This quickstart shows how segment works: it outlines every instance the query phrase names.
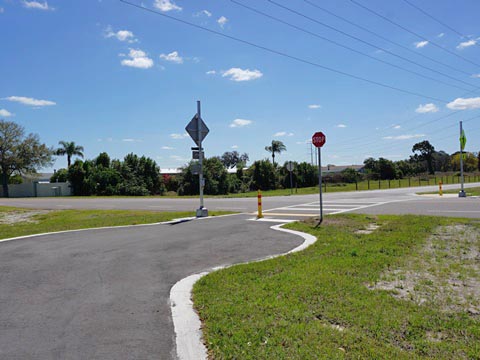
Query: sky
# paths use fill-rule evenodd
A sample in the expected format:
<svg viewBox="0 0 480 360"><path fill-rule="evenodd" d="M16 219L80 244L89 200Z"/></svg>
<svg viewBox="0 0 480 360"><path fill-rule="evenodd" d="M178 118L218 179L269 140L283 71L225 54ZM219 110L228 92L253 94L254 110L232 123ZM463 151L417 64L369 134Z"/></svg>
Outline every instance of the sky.
<svg viewBox="0 0 480 360"><path fill-rule="evenodd" d="M326 143L322 149L322 164L362 164L367 157L383 157L393 160L409 158L414 143L428 139L436 149L452 153L459 149L459 120L464 122L468 151L480 151L480 24L478 20L479 0L270 0L124 0L60 1L0 0L0 118L22 124L28 133L37 133L46 145L57 147L59 141L72 141L84 147L85 158L93 159L102 151L119 160L131 152L153 158L161 168L181 167L191 159L191 147L196 145L185 132L185 127L195 114L197 100L201 101L203 119L210 131L203 144L207 157L220 155L227 151L247 152L251 161L270 157L265 148L273 140L281 140L288 149L276 157L277 161L311 161L314 150L309 143L314 132L321 131L326 135ZM48 171L66 167L66 157L58 157Z"/></svg>

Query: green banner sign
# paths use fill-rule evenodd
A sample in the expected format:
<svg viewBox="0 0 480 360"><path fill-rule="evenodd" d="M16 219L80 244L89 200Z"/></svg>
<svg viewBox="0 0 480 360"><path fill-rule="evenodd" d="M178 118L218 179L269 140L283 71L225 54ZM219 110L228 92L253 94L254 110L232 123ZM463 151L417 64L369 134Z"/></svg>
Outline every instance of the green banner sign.
<svg viewBox="0 0 480 360"><path fill-rule="evenodd" d="M463 151L465 147L467 139L466 141L466 138L465 133L463 129L462 128L461 137L460 135L460 140L461 150Z"/></svg>

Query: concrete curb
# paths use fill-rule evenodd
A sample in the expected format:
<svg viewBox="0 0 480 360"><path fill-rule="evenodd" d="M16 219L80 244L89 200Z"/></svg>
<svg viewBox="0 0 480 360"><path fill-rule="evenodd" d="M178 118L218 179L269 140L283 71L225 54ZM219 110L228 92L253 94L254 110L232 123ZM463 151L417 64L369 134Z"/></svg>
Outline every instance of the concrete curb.
<svg viewBox="0 0 480 360"><path fill-rule="evenodd" d="M206 360L208 356L207 351L202 339L201 322L196 312L193 307L192 296L192 290L195 283L204 276L212 272L240 264L233 264L231 265L224 265L213 268L207 271L191 275L181 280L174 285L170 292L170 302L175 333L176 335L176 344L177 358L181 360ZM305 249L316 242L317 238L312 235L297 231L282 228L283 224L270 226L271 229L284 232L303 237L304 241L302 244L286 253L269 256L241 264L246 264L254 262L258 262L301 251Z"/></svg>

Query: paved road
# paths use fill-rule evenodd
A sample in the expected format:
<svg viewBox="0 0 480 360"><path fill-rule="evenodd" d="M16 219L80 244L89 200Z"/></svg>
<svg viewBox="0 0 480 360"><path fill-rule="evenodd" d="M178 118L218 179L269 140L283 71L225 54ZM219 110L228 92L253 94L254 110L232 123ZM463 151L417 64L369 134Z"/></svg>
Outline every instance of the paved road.
<svg viewBox="0 0 480 360"><path fill-rule="evenodd" d="M403 209L404 213L410 213L455 216L469 216L478 210L478 203L472 199L455 199L449 198L450 204L440 198L436 199L414 196L415 192L435 191L439 189L435 186L429 187L417 187L387 190L378 190L354 192L328 193L324 194L325 208L326 213L335 213L342 210L368 212L377 210L383 213L396 213L399 208ZM61 198L38 198L0 199L0 206L13 206L29 208L56 209L135 209L165 211L194 211L198 206L198 199L192 198L187 199L169 198L143 198L139 197L125 198L75 198L63 197ZM279 218L298 219L318 213L318 195L300 195L296 196L264 197L263 202L267 218L275 217ZM238 212L254 213L257 209L257 198L206 198L205 203L209 210L224 210ZM444 189L457 188L460 185L445 185ZM467 187L480 186L480 183L466 184ZM406 202L402 207L397 207L397 202ZM454 210L461 212L440 212ZM309 207L313 211L306 211ZM268 215L270 213L281 215Z"/></svg>
<svg viewBox="0 0 480 360"><path fill-rule="evenodd" d="M256 209L256 199L206 199L209 209L242 211L247 213L228 217L205 219L174 225L143 226L130 228L95 230L58 234L0 243L0 359L174 359L174 340L168 298L171 286L185 276L223 264L236 263L290 250L301 242L299 238L270 230L270 223L249 221ZM350 193L329 193L324 196L326 213L354 212L383 213L414 213L480 217L480 199L436 198L421 197L412 195L418 188ZM52 198L48 199L1 199L0 205L40 208L107 208L170 210L193 210L197 205L196 199L87 199ZM265 198L265 221L282 222L295 220L318 213L318 195L292 197Z"/></svg>
<svg viewBox="0 0 480 360"><path fill-rule="evenodd" d="M0 243L0 359L170 359L174 357L174 336L168 299L171 286L188 275L220 265L241 262L273 254L286 252L304 242L301 238L269 229L270 224L248 221L244 214L228 217L204 219L173 225L142 226L130 228L86 231L52 235Z"/></svg>

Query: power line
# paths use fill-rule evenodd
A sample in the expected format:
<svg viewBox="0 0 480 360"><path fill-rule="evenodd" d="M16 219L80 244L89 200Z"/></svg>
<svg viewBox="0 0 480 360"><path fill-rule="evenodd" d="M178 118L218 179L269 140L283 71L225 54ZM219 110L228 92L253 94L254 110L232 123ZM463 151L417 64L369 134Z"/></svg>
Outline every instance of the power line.
<svg viewBox="0 0 480 360"><path fill-rule="evenodd" d="M439 121L461 112L463 111L461 110L457 110L445 116L440 117L428 122L429 123L431 123ZM414 117L404 121L398 122L397 121L396 125L403 125L412 121L416 119L421 116L423 114L419 114L415 116ZM357 138L354 139L345 141L340 143L341 144L346 143L350 144L354 143L358 143L358 142ZM476 90L472 91L470 91L466 93L461 95L460 97L462 97L470 94L476 92ZM408 128L404 130L410 131L408 130L413 130L416 128ZM385 130L389 129L392 127L390 127L382 129ZM424 125L421 125L417 127L421 127Z"/></svg>
<svg viewBox="0 0 480 360"><path fill-rule="evenodd" d="M244 8L263 16L288 26L297 30L308 34L325 41L348 50L366 57L412 74L423 78L429 80L437 82L448 86L467 91L470 91L468 89L433 78L420 73L389 62L375 57L352 48L335 41L323 36L300 27L288 22L266 13L259 10L246 5L235 0L229 0L232 2Z"/></svg>
<svg viewBox="0 0 480 360"><path fill-rule="evenodd" d="M372 80L336 69L308 60L276 50L239 38L229 35L183 20L148 8L125 0L118 0L121 2L144 11L170 19L175 21L219 36L231 40L280 56L319 68L348 77L375 85L411 95L437 101L444 103L448 103L447 100L437 98L411 91L400 88L373 80Z"/></svg>
<svg viewBox="0 0 480 360"><path fill-rule="evenodd" d="M410 48L392 40L388 39L388 38L377 33L361 25L350 20L335 13L316 4L308 0L303 0L308 4L322 11L343 21L362 30L371 34L381 39L399 47L412 53L418 56L420 56L443 66L450 68L450 69L465 75L471 76L471 73L462 70L440 61L432 57L426 55L420 52L417 52Z"/></svg>
<svg viewBox="0 0 480 360"><path fill-rule="evenodd" d="M438 44L415 32L396 22L379 13L355 0L349 0L354 4L360 7L392 24L425 41L427 41L431 44L440 49L463 60L472 64L480 68L480 64L472 61Z"/></svg>
<svg viewBox="0 0 480 360"><path fill-rule="evenodd" d="M381 144L383 145L373 147L368 150L371 151L379 151L388 148L389 150L404 147L404 144L399 144L395 145L389 144ZM448 126L445 126L435 131L428 132L428 136L442 132L458 125L455 123ZM357 146L352 146L342 147L340 151L347 151L357 149L359 145L355 145ZM463 121L463 124L473 120L480 118L480 115L476 115ZM373 141L366 142L360 145L362 146L367 146L378 143L378 139ZM461 111L457 111L457 112L449 114L449 115L442 118L446 118ZM386 137L387 136L382 136L382 139ZM427 137L426 133L423 137ZM432 123L433 121L428 122ZM413 129L408 129L411 130ZM387 140L389 139L384 139Z"/></svg>
<svg viewBox="0 0 480 360"><path fill-rule="evenodd" d="M402 0L406 3L417 10L433 20L438 23L447 28L458 35L463 38L467 38L469 37L461 33L447 24L435 17L430 14L426 11L414 4L408 0ZM480 46L476 41L474 45Z"/></svg>
<svg viewBox="0 0 480 360"><path fill-rule="evenodd" d="M295 14L336 32L360 42L367 45L396 57L413 64L422 68L436 73L443 76L476 88L476 85L458 79L440 71L431 68L423 65L417 62L400 55L367 41L331 26L309 16L297 11L293 9L278 3L272 0L266 0L268 1L276 6Z"/></svg>

